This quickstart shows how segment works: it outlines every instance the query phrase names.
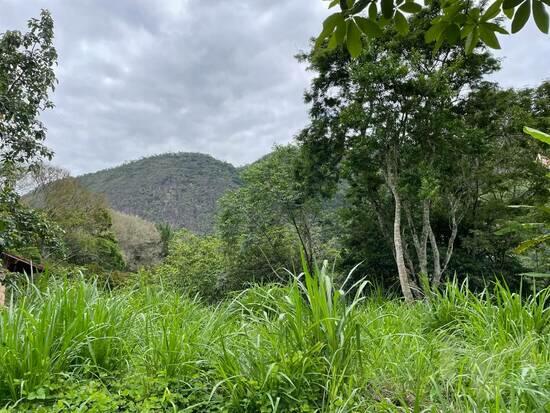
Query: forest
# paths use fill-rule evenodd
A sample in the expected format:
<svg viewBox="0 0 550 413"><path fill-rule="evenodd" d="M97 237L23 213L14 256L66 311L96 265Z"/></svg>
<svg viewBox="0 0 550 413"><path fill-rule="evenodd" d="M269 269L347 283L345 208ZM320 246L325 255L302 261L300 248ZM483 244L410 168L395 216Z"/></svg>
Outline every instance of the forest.
<svg viewBox="0 0 550 413"><path fill-rule="evenodd" d="M312 76L303 98L309 120L288 145L280 145L253 163L238 168L202 154L180 153L154 156L100 172L74 177L55 161L40 114L52 110L58 60L54 37L54 20L47 10L28 21L27 31L7 30L0 34L0 271L0 412L123 412L549 412L550 400L550 79L530 88L504 88L487 78L502 66L491 50L501 48L495 33L508 33L503 24L510 19L512 34L522 29L531 15L540 31L548 33L548 2L538 0L482 2L478 4L456 0L441 2L334 0L328 6L339 10L325 19L321 33L296 57Z"/></svg>

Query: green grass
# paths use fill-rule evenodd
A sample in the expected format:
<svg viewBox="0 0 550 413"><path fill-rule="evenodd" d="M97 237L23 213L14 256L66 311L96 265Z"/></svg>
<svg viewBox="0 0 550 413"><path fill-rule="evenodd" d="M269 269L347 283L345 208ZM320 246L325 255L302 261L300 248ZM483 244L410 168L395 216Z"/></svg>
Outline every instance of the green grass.
<svg viewBox="0 0 550 413"><path fill-rule="evenodd" d="M451 284L428 300L409 304L375 295L360 298L365 284L336 286L324 268L313 274L304 274L288 286L256 286L213 308L157 286L138 286L109 293L83 280L51 279L46 287L27 287L7 310L0 310L0 401L7 411L64 411L311 412L550 412L550 290L546 289L525 298L498 284L480 294L470 293L466 287Z"/></svg>

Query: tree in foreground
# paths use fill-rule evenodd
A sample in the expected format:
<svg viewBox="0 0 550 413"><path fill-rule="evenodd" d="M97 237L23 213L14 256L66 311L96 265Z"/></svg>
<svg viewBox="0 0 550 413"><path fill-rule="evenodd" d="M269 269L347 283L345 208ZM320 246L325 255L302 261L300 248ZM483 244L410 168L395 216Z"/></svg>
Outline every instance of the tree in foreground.
<svg viewBox="0 0 550 413"><path fill-rule="evenodd" d="M31 19L28 23L29 32L8 31L0 35L0 183L2 187L0 193L0 249L21 248L27 243L35 243L48 242L56 237L50 229L51 224L45 221L43 216L21 205L15 189L17 174L21 169L34 168L43 158L50 159L53 153L44 145L46 129L39 119L39 113L53 106L48 96L49 92L54 89L56 81L54 70L57 56L53 43L53 21L48 11L42 11L40 19Z"/></svg>
<svg viewBox="0 0 550 413"><path fill-rule="evenodd" d="M438 10L434 9L419 14L410 20L411 32L398 38L392 28L387 28L379 39L368 42L362 54L352 61L343 49L313 52L304 57L318 74L305 98L312 106L310 113L311 123L299 137L308 160L305 165L311 184L319 186L342 177L350 182L351 202L373 211L382 234L391 248L398 271L402 293L408 301L419 291L426 277L434 287L439 285L452 257L460 223L478 196L477 177L485 171L485 155L491 147L481 126L471 122L465 112L470 91L479 88L485 75L497 69L498 65L483 48L477 48L467 55L462 47L443 44L435 51L424 40L424 36ZM443 219L448 225L434 226Z"/></svg>

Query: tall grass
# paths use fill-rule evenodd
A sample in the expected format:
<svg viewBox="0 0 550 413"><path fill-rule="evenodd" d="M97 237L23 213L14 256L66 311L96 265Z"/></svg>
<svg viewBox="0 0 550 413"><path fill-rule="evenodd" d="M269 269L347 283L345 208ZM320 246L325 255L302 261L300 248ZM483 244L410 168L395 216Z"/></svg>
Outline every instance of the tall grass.
<svg viewBox="0 0 550 413"><path fill-rule="evenodd" d="M513 412L550 411L550 342L549 289L525 297L498 283L479 294L471 293L465 285L448 284L442 292L432 294L429 300L406 304L398 300L364 296L365 281L354 285L336 285L326 266L294 276L289 286L256 286L215 307L204 305L195 298L182 297L159 286L141 286L109 293L82 279L53 281L41 288L30 286L20 293L8 309L0 311L0 400L11 409L22 411L91 411L364 412Z"/></svg>

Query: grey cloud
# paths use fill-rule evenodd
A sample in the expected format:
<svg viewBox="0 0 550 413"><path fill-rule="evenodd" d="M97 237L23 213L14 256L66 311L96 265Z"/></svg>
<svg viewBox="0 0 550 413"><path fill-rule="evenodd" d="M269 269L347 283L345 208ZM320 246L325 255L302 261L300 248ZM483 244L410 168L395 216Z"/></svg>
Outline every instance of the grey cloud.
<svg viewBox="0 0 550 413"><path fill-rule="evenodd" d="M238 0L229 2L220 0L168 0L157 2L142 0L41 0L0 0L0 28L24 28L25 20L38 14L41 7L51 9L56 25L56 44L59 54L58 78L60 83L54 96L56 108L43 116L49 130L48 143L56 152L56 163L78 173L96 170L148 155L170 151L199 151L236 164L248 163L267 153L274 143L289 142L307 121L307 108L301 100L311 75L292 56L308 46L309 38L317 33L324 15L328 13L320 0ZM512 40L502 42L507 55L502 72L494 77L508 86L534 84L548 76L548 68L524 68L518 61L550 53L548 38L540 37L530 28ZM524 46L519 39L530 43L528 57Z"/></svg>

